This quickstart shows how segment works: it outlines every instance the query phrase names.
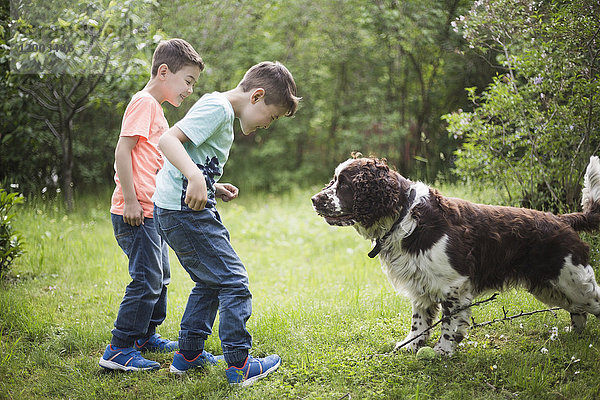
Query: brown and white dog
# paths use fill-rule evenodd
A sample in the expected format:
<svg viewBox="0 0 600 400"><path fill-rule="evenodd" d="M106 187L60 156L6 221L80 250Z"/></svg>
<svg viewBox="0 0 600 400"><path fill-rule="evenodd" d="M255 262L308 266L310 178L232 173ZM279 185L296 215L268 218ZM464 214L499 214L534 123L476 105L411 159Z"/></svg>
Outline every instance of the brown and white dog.
<svg viewBox="0 0 600 400"><path fill-rule="evenodd" d="M336 168L333 180L321 191L312 197L314 209L331 225L354 226L359 234L375 243L375 247L369 255L374 258L379 253L383 270L396 290L406 295L412 302L412 328L404 342L413 339L429 328L441 308L443 316L450 316L441 323L441 336L434 349L438 354L451 355L465 335L469 325L471 311L469 307L474 297L491 290L500 290L513 286L522 286L541 301L551 306L558 306L570 312L572 325L577 332L585 327L587 312L600 318L600 290L589 262L589 246L579 238L577 231L590 231L598 229L600 222L600 160L592 156L585 175L585 186L583 190L583 212L559 215L528 209L477 204L464 200L446 197L423 183L410 181L388 167L384 159L358 158L345 161ZM428 341L429 331L406 347L414 352Z"/></svg>

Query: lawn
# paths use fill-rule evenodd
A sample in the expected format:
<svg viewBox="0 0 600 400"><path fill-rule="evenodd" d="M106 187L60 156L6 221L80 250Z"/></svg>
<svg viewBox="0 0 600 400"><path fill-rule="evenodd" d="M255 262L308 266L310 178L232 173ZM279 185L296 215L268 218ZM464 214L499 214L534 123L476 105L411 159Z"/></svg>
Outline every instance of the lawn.
<svg viewBox="0 0 600 400"><path fill-rule="evenodd" d="M600 321L591 317L583 334L568 333L569 319L568 312L542 313L472 330L453 357L422 360L406 352L390 353L393 343L404 338L410 326L410 302L393 292L376 259L368 259L369 243L358 236L352 228L331 228L313 212L310 202L311 190L298 190L286 195L243 195L232 203L218 205L231 234L233 244L247 268L253 295L253 314L248 326L254 340L253 356L278 353L284 361L278 371L247 389L231 388L226 382L222 366L177 377L168 372L172 354L147 354L163 365L158 372L118 373L103 371L97 362L110 338L110 333L128 277L126 259L114 240L108 212L109 195L84 196L78 200L76 212L67 215L53 202L32 201L20 208L15 227L24 234L27 252L14 263L10 278L0 287L0 398L7 399L363 399L587 399L600 398ZM158 330L164 337L176 338L180 319L193 283L171 253L172 281L169 288L169 308L167 320ZM475 322L484 322L504 315L546 308L523 291L509 290L493 301L473 309ZM494 196L477 195L462 187L447 187L442 192L485 202ZM214 354L222 354L216 328L205 347ZM594 243L592 254L594 266L598 272L598 240L588 236ZM439 333L436 329L431 345Z"/></svg>

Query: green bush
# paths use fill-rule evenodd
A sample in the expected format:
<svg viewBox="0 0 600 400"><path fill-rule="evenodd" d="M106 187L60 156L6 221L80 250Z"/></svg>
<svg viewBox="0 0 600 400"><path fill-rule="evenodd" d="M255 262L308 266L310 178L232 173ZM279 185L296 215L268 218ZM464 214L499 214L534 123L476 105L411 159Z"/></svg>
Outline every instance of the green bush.
<svg viewBox="0 0 600 400"><path fill-rule="evenodd" d="M6 273L14 260L23 253L22 238L20 234L13 229L12 220L15 214L11 212L14 206L23 202L23 197L15 193L9 193L0 187L0 277L4 278Z"/></svg>
<svg viewBox="0 0 600 400"><path fill-rule="evenodd" d="M511 204L562 212L578 209L584 172L590 156L598 153L600 146L600 83L598 76L600 61L598 54L600 21L594 17L600 10L597 2L586 0L579 2L524 2L512 0L498 0L492 2L477 1L470 12L453 24L457 31L461 30L469 45L485 53L495 53L501 72L483 92L477 93L475 88L467 89L473 105L473 112L461 111L443 117L448 123L448 133L461 144L456 154L456 172L467 181L481 181L503 187Z"/></svg>

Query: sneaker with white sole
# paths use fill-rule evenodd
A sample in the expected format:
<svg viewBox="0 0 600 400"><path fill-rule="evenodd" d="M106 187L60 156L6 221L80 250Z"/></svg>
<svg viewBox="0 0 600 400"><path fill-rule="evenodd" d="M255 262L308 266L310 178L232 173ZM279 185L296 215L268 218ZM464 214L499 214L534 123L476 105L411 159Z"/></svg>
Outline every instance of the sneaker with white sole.
<svg viewBox="0 0 600 400"><path fill-rule="evenodd" d="M148 338L139 339L135 341L135 348L142 352L150 351L151 352L171 352L175 351L179 349L178 342L162 338L160 335L156 333Z"/></svg>
<svg viewBox="0 0 600 400"><path fill-rule="evenodd" d="M223 359L223 356L214 356L210 353L204 351L192 360L187 360L178 350L174 355L173 361L169 371L172 373L179 374L183 374L189 370L195 368L204 368L213 365L217 365L218 361Z"/></svg>
<svg viewBox="0 0 600 400"><path fill-rule="evenodd" d="M226 375L228 380L231 385L238 385L243 387L250 386L258 380L265 377L279 367L281 363L281 358L277 355L271 355L264 358L255 358L248 356L242 368L232 366L226 369Z"/></svg>
<svg viewBox="0 0 600 400"><path fill-rule="evenodd" d="M109 344L99 362L100 366L106 369L113 370L132 371L155 370L160 368L160 364L155 361L148 360L142 357L140 352L133 347L127 348L122 348L114 347Z"/></svg>

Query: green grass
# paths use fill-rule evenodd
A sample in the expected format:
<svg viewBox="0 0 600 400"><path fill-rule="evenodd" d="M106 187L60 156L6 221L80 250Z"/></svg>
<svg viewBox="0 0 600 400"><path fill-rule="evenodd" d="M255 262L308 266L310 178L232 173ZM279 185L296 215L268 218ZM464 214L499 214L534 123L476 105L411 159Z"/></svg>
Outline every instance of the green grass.
<svg viewBox="0 0 600 400"><path fill-rule="evenodd" d="M358 236L352 228L332 228L314 214L310 202L310 190L279 196L243 196L230 204L220 204L220 212L231 233L233 244L248 269L253 297L253 314L248 325L254 341L253 355L280 354L284 362L277 372L247 389L231 389L225 381L223 366L190 373L182 378L168 373L172 354L149 354L163 366L157 373L115 373L103 371L97 362L110 338L110 333L128 277L126 259L114 240L108 212L109 196L89 196L79 200L76 212L66 216L55 204L40 203L23 206L15 225L25 236L27 253L14 264L10 279L0 287L0 399L126 399L449 399L589 399L600 397L600 322L592 317L582 336L565 331L570 321L567 312L546 313L472 330L454 357L425 362L408 353L387 354L394 342L403 339L410 327L410 302L393 292L376 259L366 257L371 244ZM171 253L172 282L169 288L169 315L158 331L165 337L176 338L180 319L193 283ZM525 292L509 290L493 301L473 310L477 323L503 316L503 308L511 314L546 307ZM447 187L443 192L484 202L485 198L462 187ZM206 347L212 353L221 354L216 328ZM594 242L592 255L597 268L599 243L594 237L587 237ZM558 328L558 337L551 336L553 327Z"/></svg>

